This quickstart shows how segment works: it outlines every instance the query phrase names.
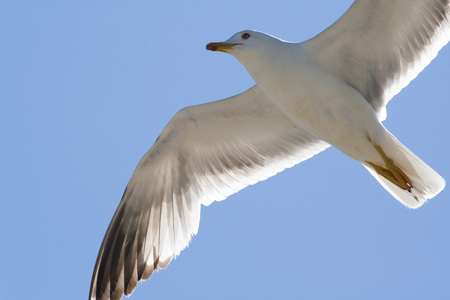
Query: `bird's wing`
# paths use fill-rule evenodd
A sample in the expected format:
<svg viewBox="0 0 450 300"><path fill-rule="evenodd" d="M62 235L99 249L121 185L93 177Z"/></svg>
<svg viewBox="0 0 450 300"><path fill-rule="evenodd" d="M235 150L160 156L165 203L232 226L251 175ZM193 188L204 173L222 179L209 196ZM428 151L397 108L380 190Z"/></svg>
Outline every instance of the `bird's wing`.
<svg viewBox="0 0 450 300"><path fill-rule="evenodd" d="M375 110L382 121L386 118L385 107L388 101L421 72L434 58L442 47L447 44L450 38L450 0L356 0L347 12L337 21L322 33L305 43L326 66L349 85L360 92Z"/></svg>
<svg viewBox="0 0 450 300"><path fill-rule="evenodd" d="M130 295L141 279L148 279L155 270L163 268L188 245L191 238L198 230L201 204L207 205L216 200L221 200L247 186L265 179L314 155L327 148L329 145L308 133L288 118L262 93L258 87L254 87L245 92L227 99L207 104L185 108L173 117L153 146L143 157L132 176L104 238L97 260L91 284L90 299L120 299L123 294Z"/></svg>

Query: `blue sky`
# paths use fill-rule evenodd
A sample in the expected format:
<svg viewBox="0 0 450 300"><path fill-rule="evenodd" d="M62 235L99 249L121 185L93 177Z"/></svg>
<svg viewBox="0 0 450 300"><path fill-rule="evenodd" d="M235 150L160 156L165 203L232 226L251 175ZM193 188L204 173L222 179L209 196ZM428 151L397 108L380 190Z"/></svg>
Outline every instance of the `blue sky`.
<svg viewBox="0 0 450 300"><path fill-rule="evenodd" d="M235 32L246 29L258 29L287 40L302 41L315 35L335 21L353 1L229 1L121 1L79 1L71 3L60 1L3 1L0 5L0 95L1 99L0 136L0 288L5 299L87 299L92 272L103 236L135 166L173 115L183 107L225 98L249 88L254 83L243 67L230 55L205 51L206 42L225 40ZM363 167L334 149L329 149L315 157L268 180L249 187L224 201L203 208L199 232L190 245L168 268L157 273L137 288L131 299L446 299L450 294L450 191L449 187L419 210L408 210L389 195ZM448 157L450 50L448 45L429 66L388 105L388 119L384 124L401 141L445 178L450 181L450 161Z"/></svg>

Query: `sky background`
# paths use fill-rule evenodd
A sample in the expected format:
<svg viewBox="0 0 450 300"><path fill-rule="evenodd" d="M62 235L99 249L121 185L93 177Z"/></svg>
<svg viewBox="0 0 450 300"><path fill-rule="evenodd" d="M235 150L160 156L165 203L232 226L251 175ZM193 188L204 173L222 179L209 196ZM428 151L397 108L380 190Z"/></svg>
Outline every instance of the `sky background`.
<svg viewBox="0 0 450 300"><path fill-rule="evenodd" d="M239 30L257 29L290 41L300 41L313 37L335 21L352 4L350 0L278 1L199 1L1 1L0 6L0 274L1 299L87 299L93 268L105 232L134 168L173 115L183 107L229 97L248 89L254 83L242 65L230 55L205 51L207 42L224 40ZM409 210L389 195L361 165L332 148L313 158L202 210L199 232L187 249L165 269L138 286L132 299L450 299L450 187L418 210ZM401 141L445 178L450 181L449 139L450 113L449 81L450 49L448 45L415 80L389 103L385 126Z"/></svg>

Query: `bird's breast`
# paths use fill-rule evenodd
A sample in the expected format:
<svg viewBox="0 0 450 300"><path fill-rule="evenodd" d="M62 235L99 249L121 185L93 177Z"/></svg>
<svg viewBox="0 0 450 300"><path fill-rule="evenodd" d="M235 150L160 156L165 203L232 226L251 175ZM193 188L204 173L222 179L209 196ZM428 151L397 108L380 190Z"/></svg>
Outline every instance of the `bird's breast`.
<svg viewBox="0 0 450 300"><path fill-rule="evenodd" d="M266 95L285 113L294 121L308 131L323 140L333 145L354 158L371 147L368 137L375 139L383 134L383 127L379 122L373 109L361 94L313 61L305 61L301 59L274 66L267 72L255 80Z"/></svg>

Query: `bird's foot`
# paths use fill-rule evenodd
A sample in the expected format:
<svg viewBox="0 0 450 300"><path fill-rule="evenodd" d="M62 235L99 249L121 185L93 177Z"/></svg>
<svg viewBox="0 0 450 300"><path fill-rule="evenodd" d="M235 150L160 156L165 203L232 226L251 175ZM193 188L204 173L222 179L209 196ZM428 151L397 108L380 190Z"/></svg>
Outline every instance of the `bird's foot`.
<svg viewBox="0 0 450 300"><path fill-rule="evenodd" d="M413 188L412 182L409 178L393 161L393 160L388 157L380 146L373 144L375 148L385 163L385 167L378 165L368 161L367 162L378 174L384 177L399 187L411 193Z"/></svg>

